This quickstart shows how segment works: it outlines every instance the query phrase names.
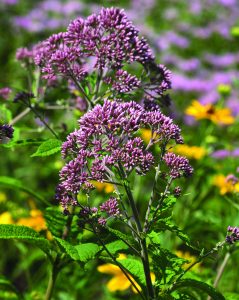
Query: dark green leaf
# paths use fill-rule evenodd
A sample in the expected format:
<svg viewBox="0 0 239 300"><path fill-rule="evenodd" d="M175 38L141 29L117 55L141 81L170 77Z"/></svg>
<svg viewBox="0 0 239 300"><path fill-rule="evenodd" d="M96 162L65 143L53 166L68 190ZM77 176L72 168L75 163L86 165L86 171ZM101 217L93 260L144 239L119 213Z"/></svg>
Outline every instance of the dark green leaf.
<svg viewBox="0 0 239 300"><path fill-rule="evenodd" d="M54 154L58 152L60 152L61 148L61 144L62 144L60 140L54 139L48 139L50 140L45 141L40 145L35 153L30 156L33 157L38 156L43 157L48 156Z"/></svg>
<svg viewBox="0 0 239 300"><path fill-rule="evenodd" d="M15 239L28 242L36 246L46 253L48 254L51 248L51 246L48 240L40 236L36 231L31 228L25 226L21 226L10 224L4 225L6 224L0 224L0 239Z"/></svg>
<svg viewBox="0 0 239 300"><path fill-rule="evenodd" d="M185 279L176 283L171 290L172 292L179 289L187 287L191 289L194 288L202 291L209 295L213 300L225 300L224 296L211 286L203 282L195 280L189 279Z"/></svg>

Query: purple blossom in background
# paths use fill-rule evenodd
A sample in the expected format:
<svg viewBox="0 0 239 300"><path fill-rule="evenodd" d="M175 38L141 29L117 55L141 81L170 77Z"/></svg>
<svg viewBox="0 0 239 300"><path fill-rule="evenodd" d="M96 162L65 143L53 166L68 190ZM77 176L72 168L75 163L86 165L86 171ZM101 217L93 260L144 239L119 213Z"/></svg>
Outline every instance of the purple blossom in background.
<svg viewBox="0 0 239 300"><path fill-rule="evenodd" d="M155 159L150 150L150 146L156 143L166 143L170 140L174 140L177 143L182 143L182 139L179 127L173 123L172 119L162 114L159 110L151 111L147 111L141 106L134 102L123 103L114 101L105 101L103 106L97 105L90 111L85 114L79 121L80 129L72 132L62 146L62 154L64 158L68 156L72 158L62 169L60 173L60 183L58 187L57 198L66 209L68 205L77 205L76 200L77 193L82 189L88 190L94 188L90 181L95 180L102 182L111 180L112 168L117 169L123 168L126 176L134 170L139 174L146 174L154 164ZM136 135L141 128L150 128L157 138L153 139L147 147L141 138Z"/></svg>
<svg viewBox="0 0 239 300"><path fill-rule="evenodd" d="M1 4L2 3L3 4L10 5L14 5L18 3L18 0L1 0L0 3Z"/></svg>
<svg viewBox="0 0 239 300"><path fill-rule="evenodd" d="M1 88L0 91L0 97L1 97L6 100L7 100L9 96L12 91L9 87L3 87L5 88Z"/></svg>
<svg viewBox="0 0 239 300"><path fill-rule="evenodd" d="M235 149L230 151L230 150L223 149L215 151L211 154L212 157L218 159L222 159L230 157L238 157L239 155L239 148L235 148Z"/></svg>
<svg viewBox="0 0 239 300"><path fill-rule="evenodd" d="M212 153L211 156L214 158L219 159L223 159L230 156L231 152L229 150L221 149L223 150L218 150Z"/></svg>

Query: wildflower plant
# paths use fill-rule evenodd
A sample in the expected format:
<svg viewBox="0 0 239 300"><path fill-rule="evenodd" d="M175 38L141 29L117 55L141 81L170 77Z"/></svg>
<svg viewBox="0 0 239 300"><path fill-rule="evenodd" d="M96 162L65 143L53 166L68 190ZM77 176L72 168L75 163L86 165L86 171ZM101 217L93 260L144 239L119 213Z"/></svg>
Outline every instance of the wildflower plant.
<svg viewBox="0 0 239 300"><path fill-rule="evenodd" d="M39 214L41 221L50 233L50 239L28 227L10 224L0 225L0 238L5 239L15 238L29 242L39 247L49 259L52 269L44 300L52 299L58 275L74 261L87 269L89 262L97 260L99 272L114 275L107 286L111 292L122 291L131 286L136 298L145 300L172 299L191 299L191 294L196 299L201 298L206 294L213 299L225 299L216 289L202 281L190 278L190 270L208 256L216 252L226 244L234 244L239 238L238 228L229 226L226 239L206 254L197 247L195 242L174 223L173 210L182 193L181 181L189 182L193 170L188 159L172 152L175 144L184 144L180 128L170 117L165 115L162 107L169 104L169 97L166 93L171 87L171 73L162 65L157 63L148 44L122 10L115 8L103 8L99 14L93 14L86 19L78 18L70 23L66 32L55 34L30 49L18 49L17 58L28 69L35 65L35 81L28 92L19 92L14 99L14 103L25 106L24 115L32 111L55 138L42 141L31 140L15 141L12 128L22 115L15 118L8 124L0 125L0 142L8 140L6 147L13 147L19 144L31 144L38 143L39 147L32 157L45 157L61 151L64 164L59 173L59 181L56 185L55 204L17 182L4 177L0 181L10 185L14 185L35 197L44 204L44 218ZM67 125L62 132L57 132L57 126L48 123L41 111L46 105L43 101L43 96L48 87L58 87L62 84L67 84L69 93L77 95L83 103L85 113L79 118L77 128L66 135ZM178 256L164 245L163 238L169 233L175 236L191 251L199 253L198 258L188 265L187 260ZM97 196L97 187L110 185L102 199ZM208 108L198 118L209 118L216 123L211 117L212 111ZM136 186L135 183L142 178L147 182L146 186ZM139 196L144 199L146 203L139 202ZM23 220L22 224L29 224L29 220ZM141 133L147 133L147 139ZM54 108L58 108L57 101Z"/></svg>

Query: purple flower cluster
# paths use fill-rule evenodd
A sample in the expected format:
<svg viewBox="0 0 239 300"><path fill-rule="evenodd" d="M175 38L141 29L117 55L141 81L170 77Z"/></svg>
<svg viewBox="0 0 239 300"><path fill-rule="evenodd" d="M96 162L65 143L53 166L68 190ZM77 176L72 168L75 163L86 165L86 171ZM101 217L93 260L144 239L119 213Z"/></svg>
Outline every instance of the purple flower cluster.
<svg viewBox="0 0 239 300"><path fill-rule="evenodd" d="M44 50L36 54L35 59L36 64L42 67L43 72L46 77L52 77L59 73L71 77L72 75L81 80L86 74L86 67L85 63L87 58L92 56L96 59L94 67L98 69L110 68L115 69L121 68L125 63L129 63L137 61L143 64L153 60L153 56L149 47L144 38L139 38L137 30L127 18L123 10L112 8L103 8L99 15L94 14L90 16L85 20L81 18L76 19L70 23L66 32L52 35L49 39L43 42Z"/></svg>
<svg viewBox="0 0 239 300"><path fill-rule="evenodd" d="M140 128L150 128L157 139L151 142L150 145L160 142L166 143L170 140L175 140L176 143L181 143L182 139L179 127L173 123L172 119L164 115L159 111L147 111L141 106L133 101L126 103L105 100L103 106L97 105L79 120L80 129L73 132L67 137L67 141L63 143L62 150L62 154L65 159L68 155L72 158L62 169L60 173L60 183L58 189L58 198L64 207L66 207L71 204L76 205L76 196L80 189L84 189L88 190L92 188L91 180L104 181L109 181L111 177L112 171L116 172L123 168L126 176L135 169L138 174L144 174L149 171L155 160L153 155L146 146L142 139L138 136Z"/></svg>
<svg viewBox="0 0 239 300"><path fill-rule="evenodd" d="M4 142L9 139L12 139L13 137L14 130L12 126L7 124L4 124L0 126L0 142Z"/></svg>
<svg viewBox="0 0 239 300"><path fill-rule="evenodd" d="M22 48L18 49L16 56L19 61L34 63L41 68L42 76L50 82L61 78L69 80L75 85L75 89L79 88L79 83L84 85L88 75L94 75L90 78L100 78L103 83L102 92L104 92L109 88L114 91L114 97L122 100L121 94L130 92L134 90L140 90L141 95L149 97L152 102L163 101L165 91L171 88L171 73L162 65L157 65L154 59L151 49L144 37L140 37L138 30L127 17L124 10L116 8L102 8L99 14L92 14L87 19L79 18L72 21L69 25L66 32L51 35L48 39L36 45L32 49ZM128 69L130 64L134 64L131 73L135 68L137 62L137 68L141 68L138 73L142 75L138 78L124 69ZM95 83L89 88L93 91ZM98 83L98 87L102 85Z"/></svg>
<svg viewBox="0 0 239 300"><path fill-rule="evenodd" d="M120 211L118 206L118 202L116 198L112 197L110 197L110 199L103 203L100 207L101 212L105 212L110 216L116 216L120 214Z"/></svg>
<svg viewBox="0 0 239 300"><path fill-rule="evenodd" d="M228 226L227 231L228 231L228 235L226 237L226 242L230 244L232 244L239 240L239 227L236 227Z"/></svg>
<svg viewBox="0 0 239 300"><path fill-rule="evenodd" d="M178 178L182 176L187 177L191 175L192 175L193 171L192 167L191 167L187 158L180 156L170 152L169 152L164 155L163 159L170 170L170 176L174 179Z"/></svg>
<svg viewBox="0 0 239 300"><path fill-rule="evenodd" d="M131 76L133 75L128 74L128 72L121 69L117 71L115 77L116 79L112 86L112 87L114 91L114 89L121 93L127 93L133 90L138 88L140 85L140 80L138 80L136 76Z"/></svg>

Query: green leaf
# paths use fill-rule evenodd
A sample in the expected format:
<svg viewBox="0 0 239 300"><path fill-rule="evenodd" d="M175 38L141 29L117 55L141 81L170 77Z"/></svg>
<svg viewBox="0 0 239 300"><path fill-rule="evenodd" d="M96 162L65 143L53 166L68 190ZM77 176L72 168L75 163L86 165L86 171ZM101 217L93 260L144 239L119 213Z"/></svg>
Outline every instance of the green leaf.
<svg viewBox="0 0 239 300"><path fill-rule="evenodd" d="M203 282L195 280L189 279L185 279L176 283L171 290L172 292L182 288L189 287L190 289L194 288L202 291L209 295L213 300L225 300L224 296L211 286Z"/></svg>
<svg viewBox="0 0 239 300"><path fill-rule="evenodd" d="M80 258L78 254L78 252L73 245L72 245L68 242L60 238L56 237L54 237L54 240L58 241L57 242L68 256L73 260L80 260Z"/></svg>
<svg viewBox="0 0 239 300"><path fill-rule="evenodd" d="M126 258L128 259L117 260L119 264L123 266L135 279L140 285L145 287L146 285L145 275L143 265L140 261L132 258Z"/></svg>
<svg viewBox="0 0 239 300"><path fill-rule="evenodd" d="M35 153L30 156L33 157L38 156L42 157L49 156L61 151L61 146L62 142L60 140L54 139L50 139L46 141L45 141L40 145Z"/></svg>
<svg viewBox="0 0 239 300"><path fill-rule="evenodd" d="M91 243L84 243L86 244L82 244L75 246L75 248L77 251L80 258L80 261L84 262L84 263L90 260L95 258L95 255L102 249L97 244Z"/></svg>
<svg viewBox="0 0 239 300"><path fill-rule="evenodd" d="M6 187L11 188L15 190L21 190L31 195L42 202L47 204L49 205L48 201L43 198L43 197L36 193L32 190L26 187L26 184L23 184L20 180L5 176L0 176L0 185L2 185Z"/></svg>
<svg viewBox="0 0 239 300"><path fill-rule="evenodd" d="M154 229L159 232L161 232L167 230L174 233L183 241L189 246L192 248L193 248L191 241L187 234L186 234L180 229L175 225L172 222L170 216L169 218L161 220L158 220L156 224Z"/></svg>
<svg viewBox="0 0 239 300"><path fill-rule="evenodd" d="M107 226L107 230L113 234L115 236L121 240L124 241L124 240L128 242L128 244L133 246L137 248L137 244L136 243L130 236L125 234L118 230L108 227Z"/></svg>
<svg viewBox="0 0 239 300"><path fill-rule="evenodd" d="M5 103L4 105L1 105L0 108L0 120L4 123L8 123L10 122L12 118L12 114L10 110L6 108L6 107Z"/></svg>
<svg viewBox="0 0 239 300"><path fill-rule="evenodd" d="M63 215L63 214L59 209L58 207L47 207L44 214L44 219L45 219L47 224L47 228L50 230L53 235L57 237L61 237L63 232L64 227L66 226L67 220L67 216Z"/></svg>
<svg viewBox="0 0 239 300"><path fill-rule="evenodd" d="M118 254L116 253L123 251L121 250L126 250L130 248L121 240L117 240L115 241L114 241L105 245L105 246L109 252L113 255Z"/></svg>
<svg viewBox="0 0 239 300"><path fill-rule="evenodd" d="M238 300L238 293L225 293L225 298L228 300Z"/></svg>
<svg viewBox="0 0 239 300"><path fill-rule="evenodd" d="M15 225L11 224L0 224L0 239L16 239L21 241L25 241L32 244L36 246L46 253L48 254L51 248L51 246L48 240L40 236L36 231L31 228L24 226Z"/></svg>
<svg viewBox="0 0 239 300"><path fill-rule="evenodd" d="M73 260L80 261L84 263L85 263L90 260L95 258L95 256L101 249L97 244L91 243L87 243L74 246L72 245L68 242L62 239L55 237L55 239L58 243L64 250L67 255Z"/></svg>

